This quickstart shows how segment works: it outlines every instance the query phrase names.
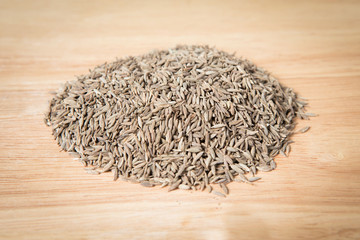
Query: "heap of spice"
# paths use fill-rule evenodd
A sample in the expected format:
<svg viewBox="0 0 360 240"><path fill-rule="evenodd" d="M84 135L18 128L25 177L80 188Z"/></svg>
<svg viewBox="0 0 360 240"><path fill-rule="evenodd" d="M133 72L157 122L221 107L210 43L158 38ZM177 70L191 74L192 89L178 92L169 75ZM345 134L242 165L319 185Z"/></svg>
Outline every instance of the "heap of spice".
<svg viewBox="0 0 360 240"><path fill-rule="evenodd" d="M255 176L258 171L270 171L276 168L274 157L280 153L287 155L290 150L290 138L294 128L294 118L306 119L313 114L304 113L306 102L298 97L291 89L281 85L274 77L249 61L207 46L190 46L182 45L169 50L153 51L148 54L135 57L129 57L95 67L90 73L81 76L75 81L66 83L52 99L45 119L46 125L51 126L54 137L63 150L67 151L78 157L89 174L98 174L109 171L113 172L115 180L119 177L140 183L148 188L156 185L169 186L169 191L176 189L207 190L211 193L213 184L219 184L224 193L213 191L216 195L223 196L229 191L226 185L231 181L252 182L261 178ZM300 131L307 131L308 127Z"/></svg>

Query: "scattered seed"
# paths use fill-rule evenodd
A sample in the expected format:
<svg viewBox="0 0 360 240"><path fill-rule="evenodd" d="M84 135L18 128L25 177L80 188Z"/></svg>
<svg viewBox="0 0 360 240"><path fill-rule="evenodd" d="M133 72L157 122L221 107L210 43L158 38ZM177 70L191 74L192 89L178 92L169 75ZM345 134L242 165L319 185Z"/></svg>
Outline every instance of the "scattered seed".
<svg viewBox="0 0 360 240"><path fill-rule="evenodd" d="M212 193L218 196L226 198L226 195L220 192L214 190L213 192L212 190Z"/></svg>
<svg viewBox="0 0 360 240"><path fill-rule="evenodd" d="M220 186L226 195L228 195L229 194L229 190L225 184L221 183L220 182Z"/></svg>
<svg viewBox="0 0 360 240"><path fill-rule="evenodd" d="M305 113L306 116L311 117L315 117L318 115L314 113Z"/></svg>
<svg viewBox="0 0 360 240"><path fill-rule="evenodd" d="M310 126L307 126L299 130L298 131L298 132L303 133L307 132L310 128Z"/></svg>
<svg viewBox="0 0 360 240"><path fill-rule="evenodd" d="M261 177L251 177L247 180L250 182L254 182L257 181L261 179Z"/></svg>
<svg viewBox="0 0 360 240"><path fill-rule="evenodd" d="M153 187L154 185L147 181L143 181L145 182L141 182L140 184L145 187Z"/></svg>

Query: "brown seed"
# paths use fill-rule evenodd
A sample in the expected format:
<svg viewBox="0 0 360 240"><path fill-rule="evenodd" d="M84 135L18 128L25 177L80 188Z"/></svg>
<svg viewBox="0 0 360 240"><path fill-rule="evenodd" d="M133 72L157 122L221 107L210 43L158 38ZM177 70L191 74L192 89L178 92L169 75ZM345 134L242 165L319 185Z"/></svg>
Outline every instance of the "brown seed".
<svg viewBox="0 0 360 240"><path fill-rule="evenodd" d="M310 126L307 126L299 130L298 131L298 132L303 133L307 132L310 128Z"/></svg>
<svg viewBox="0 0 360 240"><path fill-rule="evenodd" d="M246 177L245 175L241 174L237 175L239 176L239 181L242 182L249 182L249 181Z"/></svg>
<svg viewBox="0 0 360 240"><path fill-rule="evenodd" d="M180 184L182 180L181 179L177 181L170 186L168 190L169 192L176 189L176 187L177 189Z"/></svg>
<svg viewBox="0 0 360 240"><path fill-rule="evenodd" d="M143 181L145 182L141 182L140 184L145 187L151 187L155 186L151 183L147 181Z"/></svg>
<svg viewBox="0 0 360 240"><path fill-rule="evenodd" d="M225 197L227 196L222 193L217 191L212 191L212 193L218 196L226 198Z"/></svg>
<svg viewBox="0 0 360 240"><path fill-rule="evenodd" d="M260 177L252 177L248 179L249 182L253 182L257 181L261 179Z"/></svg>
<svg viewBox="0 0 360 240"><path fill-rule="evenodd" d="M229 194L229 190L225 184L221 183L220 182L220 186L224 192L224 193L228 195Z"/></svg>
<svg viewBox="0 0 360 240"><path fill-rule="evenodd" d="M177 187L180 189L185 190L189 190L190 188L190 186L183 184L181 184Z"/></svg>
<svg viewBox="0 0 360 240"><path fill-rule="evenodd" d="M87 169L84 170L89 174L96 175L97 175L101 173L95 170Z"/></svg>

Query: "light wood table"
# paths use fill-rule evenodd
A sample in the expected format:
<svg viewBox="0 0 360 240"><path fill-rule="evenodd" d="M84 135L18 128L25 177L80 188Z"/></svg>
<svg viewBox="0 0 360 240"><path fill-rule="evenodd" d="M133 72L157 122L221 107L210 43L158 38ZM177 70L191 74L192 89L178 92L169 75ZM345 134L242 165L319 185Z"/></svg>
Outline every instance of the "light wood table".
<svg viewBox="0 0 360 240"><path fill-rule="evenodd" d="M113 1L1 1L0 3L0 238L7 239L267 239L360 239L360 1ZM271 72L285 85L291 87L302 96L309 99L309 111L320 115L309 121L299 121L298 127L311 125L309 133L294 136L295 143L289 158L277 157L278 170L260 175L264 178L253 186L239 183L230 183L231 194L225 199L203 192L175 191L168 193L166 189L155 188L151 189L121 181L113 182L111 174L96 176L86 174L81 165L64 152L60 152L49 130L42 121L52 92L58 89L61 84L97 65L123 56L141 54L156 48L165 49L180 44L208 44L250 59Z"/></svg>

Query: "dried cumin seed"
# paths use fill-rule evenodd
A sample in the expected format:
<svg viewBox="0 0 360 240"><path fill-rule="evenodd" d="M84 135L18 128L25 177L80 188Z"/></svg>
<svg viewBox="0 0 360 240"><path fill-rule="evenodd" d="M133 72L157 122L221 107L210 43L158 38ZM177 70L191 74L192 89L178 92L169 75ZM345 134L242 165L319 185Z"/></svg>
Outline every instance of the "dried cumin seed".
<svg viewBox="0 0 360 240"><path fill-rule="evenodd" d="M155 186L151 183L147 181L144 181L140 183L142 186L147 187L151 187Z"/></svg>
<svg viewBox="0 0 360 240"><path fill-rule="evenodd" d="M100 172L104 172L109 171L111 167L113 167L114 162L115 164L115 160L112 158L104 167L104 168L99 170Z"/></svg>
<svg viewBox="0 0 360 240"><path fill-rule="evenodd" d="M192 147L186 150L186 151L190 152L197 153L203 150L202 149L201 147Z"/></svg>
<svg viewBox="0 0 360 240"><path fill-rule="evenodd" d="M168 190L169 192L174 190L177 189L180 184L182 180L180 179L174 183L170 186Z"/></svg>
<svg viewBox="0 0 360 240"><path fill-rule="evenodd" d="M200 189L198 190L203 191L204 191L205 187L205 182L201 182Z"/></svg>
<svg viewBox="0 0 360 240"><path fill-rule="evenodd" d="M113 181L116 181L117 180L119 176L119 172L117 168L115 168L111 171L113 171Z"/></svg>
<svg viewBox="0 0 360 240"><path fill-rule="evenodd" d="M310 128L310 126L307 126L297 131L300 133L304 133L307 132Z"/></svg>
<svg viewBox="0 0 360 240"><path fill-rule="evenodd" d="M208 192L211 193L213 189L211 185L207 185L206 187Z"/></svg>
<svg viewBox="0 0 360 240"><path fill-rule="evenodd" d="M306 116L311 117L315 117L318 115L314 113L305 113Z"/></svg>
<svg viewBox="0 0 360 240"><path fill-rule="evenodd" d="M252 177L248 178L249 183L250 182L254 182L257 181L261 179L260 177Z"/></svg>
<svg viewBox="0 0 360 240"><path fill-rule="evenodd" d="M89 174L96 175L100 174L100 172L95 170L89 169L85 169L85 171Z"/></svg>
<svg viewBox="0 0 360 240"><path fill-rule="evenodd" d="M226 198L226 195L220 192L213 190L215 191L212 191L213 194L221 197Z"/></svg>
<svg viewBox="0 0 360 240"><path fill-rule="evenodd" d="M211 128L215 129L216 128L221 128L227 126L224 124L215 124L217 125L213 125Z"/></svg>
<svg viewBox="0 0 360 240"><path fill-rule="evenodd" d="M285 154L288 156L291 150L291 146L289 145L287 145L286 148Z"/></svg>
<svg viewBox="0 0 360 240"><path fill-rule="evenodd" d="M235 179L236 181L245 182L249 182L249 181L245 175L241 174L237 175L239 176L239 179Z"/></svg>
<svg viewBox="0 0 360 240"><path fill-rule="evenodd" d="M191 189L190 186L184 184L180 184L178 187L178 188L183 190L187 190Z"/></svg>
<svg viewBox="0 0 360 240"><path fill-rule="evenodd" d="M221 183L220 182L220 186L226 195L228 195L229 194L229 190L225 184Z"/></svg>
<svg viewBox="0 0 360 240"><path fill-rule="evenodd" d="M227 151L232 152L237 152L240 151L236 148L231 147L227 147Z"/></svg>
<svg viewBox="0 0 360 240"><path fill-rule="evenodd" d="M139 183L139 181L138 180L133 178L126 179L130 182L133 183Z"/></svg>
<svg viewBox="0 0 360 240"><path fill-rule="evenodd" d="M203 151L197 154L196 155L193 159L193 164L195 164L197 160L199 160L202 156L204 152Z"/></svg>
<svg viewBox="0 0 360 240"><path fill-rule="evenodd" d="M280 154L284 156L285 157L289 157L282 151L284 150L280 150Z"/></svg>
<svg viewBox="0 0 360 240"><path fill-rule="evenodd" d="M251 171L249 167L246 165L242 163L237 164L244 170L244 171L249 172Z"/></svg>
<svg viewBox="0 0 360 240"><path fill-rule="evenodd" d="M266 172L273 170L272 169L270 166L266 165L260 165L262 166L258 166L255 168L261 171Z"/></svg>
<svg viewBox="0 0 360 240"><path fill-rule="evenodd" d="M235 165L231 165L229 166L239 174L244 174L244 171Z"/></svg>
<svg viewBox="0 0 360 240"><path fill-rule="evenodd" d="M271 160L270 163L270 167L273 171L276 167L276 164L274 160Z"/></svg>

